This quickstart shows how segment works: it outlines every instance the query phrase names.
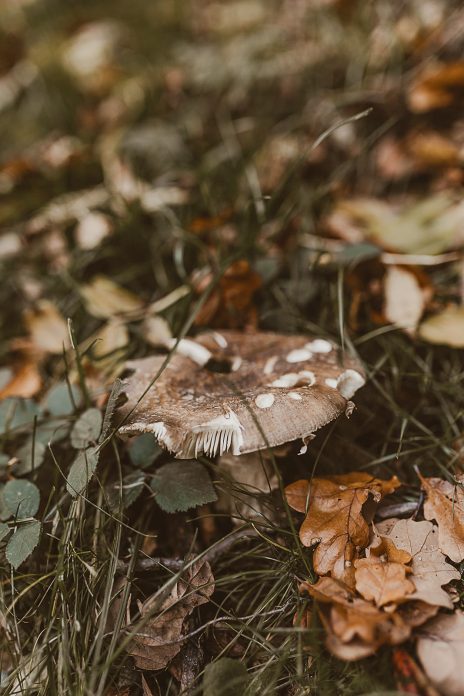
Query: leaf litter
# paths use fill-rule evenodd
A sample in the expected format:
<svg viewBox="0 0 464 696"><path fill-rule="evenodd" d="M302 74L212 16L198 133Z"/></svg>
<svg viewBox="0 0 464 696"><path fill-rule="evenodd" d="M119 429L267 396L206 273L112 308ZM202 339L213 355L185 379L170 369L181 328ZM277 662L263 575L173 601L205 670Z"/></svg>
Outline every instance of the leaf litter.
<svg viewBox="0 0 464 696"><path fill-rule="evenodd" d="M463 9L436 0L423 8L408 3L394 12L375 3L365 11L378 30L366 32L352 3L195 2L191 9L131 7L106 13L104 3L89 14L34 1L5 4L0 40L0 112L7 145L0 166L0 264L8 281L2 288L0 402L1 550L13 570L5 592L5 627L18 669L8 667L8 687L70 692L143 694L195 690L232 692L236 683L251 693L341 688L343 694L376 692L397 680L389 666L379 678L370 667L338 668L314 642L315 623L320 617L330 652L349 662L373 655L410 673L408 690L457 694L461 689L460 565L463 559L461 460L457 445L462 429L462 251L463 49L456 31ZM284 357L265 354L266 340L252 358L262 372L252 387L243 379L250 356L242 347L256 334L303 337ZM207 384L221 384L219 424L203 416L208 389L188 390L207 371ZM240 437L260 428L286 449L243 453ZM167 408L163 377L174 372L187 364L183 396ZM296 636L291 628L296 580L312 599ZM185 460L173 460L173 432L193 422ZM134 365L140 389L125 411L123 405ZM194 361L190 359L195 344L210 351L205 366ZM152 379L160 383L153 400L140 398ZM337 370L348 357L359 378ZM108 631L108 606L115 603L118 615ZM402 644L421 661L421 668L395 646ZM295 519L280 498L284 484ZM202 554L213 554L215 579ZM304 514L299 540L290 532ZM110 438L125 427L129 441ZM234 441L236 453L215 452ZM413 470L420 469L424 502ZM241 415L231 428L230 408ZM366 381L353 406L350 396ZM131 637L125 653L116 646Z"/></svg>

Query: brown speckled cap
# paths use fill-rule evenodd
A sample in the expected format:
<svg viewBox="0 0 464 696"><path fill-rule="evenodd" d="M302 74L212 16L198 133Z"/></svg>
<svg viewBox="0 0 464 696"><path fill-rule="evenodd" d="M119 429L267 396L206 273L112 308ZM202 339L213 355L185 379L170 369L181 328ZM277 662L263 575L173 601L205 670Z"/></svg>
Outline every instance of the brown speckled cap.
<svg viewBox="0 0 464 696"><path fill-rule="evenodd" d="M180 341L167 366L141 401L137 401L164 363L166 356L156 356L130 362L126 365L133 372L122 384L128 400L117 412L124 420L118 432L128 435L150 432L155 434L160 444L179 458L189 458L205 454L210 457L228 452L238 455L306 438L344 412L350 413L353 407L350 399L365 382L363 370L358 361L345 355L343 360L337 347L324 339L295 335L288 336L271 333L245 334L233 331L222 331Z"/></svg>

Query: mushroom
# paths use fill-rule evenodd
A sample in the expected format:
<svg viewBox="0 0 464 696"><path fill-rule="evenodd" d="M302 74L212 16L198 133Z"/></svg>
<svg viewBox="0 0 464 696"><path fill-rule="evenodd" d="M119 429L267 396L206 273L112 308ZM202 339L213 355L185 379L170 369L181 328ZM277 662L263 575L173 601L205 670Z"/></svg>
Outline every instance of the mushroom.
<svg viewBox="0 0 464 696"><path fill-rule="evenodd" d="M123 436L152 432L161 445L179 458L193 458L202 454L211 457L229 452L235 456L281 445L301 438L305 444L317 430L345 412L348 416L354 407L350 399L365 382L362 368L356 359L342 355L334 344L324 339L262 332L246 334L234 331L205 333L195 339L170 340L176 347L166 366L144 397L139 399L166 361L166 356L155 356L127 362L127 367L133 373L122 382L128 400L119 410L122 419L119 431Z"/></svg>

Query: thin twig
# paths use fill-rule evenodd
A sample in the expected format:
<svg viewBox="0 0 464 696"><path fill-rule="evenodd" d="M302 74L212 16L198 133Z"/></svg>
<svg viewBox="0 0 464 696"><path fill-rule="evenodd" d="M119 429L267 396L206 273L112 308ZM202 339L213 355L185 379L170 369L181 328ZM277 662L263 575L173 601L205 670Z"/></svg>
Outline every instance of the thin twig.
<svg viewBox="0 0 464 696"><path fill-rule="evenodd" d="M199 554L199 560L204 560L213 565L219 558L238 542L244 539L255 538L259 535L256 530L252 528L246 528L233 532L219 541L202 554ZM159 568L163 568L177 572L185 566L186 560L177 558L147 557L137 561L135 565L135 570L140 571L147 571ZM129 564L119 560L117 567L118 573L124 573L127 571Z"/></svg>

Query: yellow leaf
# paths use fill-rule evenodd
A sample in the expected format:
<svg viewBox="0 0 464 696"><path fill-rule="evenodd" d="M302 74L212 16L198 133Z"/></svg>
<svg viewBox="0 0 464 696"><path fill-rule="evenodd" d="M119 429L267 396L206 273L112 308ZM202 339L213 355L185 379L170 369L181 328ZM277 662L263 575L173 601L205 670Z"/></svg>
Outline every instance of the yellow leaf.
<svg viewBox="0 0 464 696"><path fill-rule="evenodd" d="M114 316L140 312L143 306L143 302L139 298L129 291L123 288L104 276L97 276L87 285L81 286L80 291L86 305L87 311L94 317L108 319Z"/></svg>
<svg viewBox="0 0 464 696"><path fill-rule="evenodd" d="M52 303L47 300L40 300L34 310L28 310L25 314L25 322L35 348L41 351L54 354L60 354L63 350L63 346L68 349L69 345L69 336L66 321Z"/></svg>
<svg viewBox="0 0 464 696"><path fill-rule="evenodd" d="M447 345L454 348L464 348L464 306L450 305L441 312L425 320L419 327L419 336L424 340L430 343Z"/></svg>

